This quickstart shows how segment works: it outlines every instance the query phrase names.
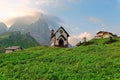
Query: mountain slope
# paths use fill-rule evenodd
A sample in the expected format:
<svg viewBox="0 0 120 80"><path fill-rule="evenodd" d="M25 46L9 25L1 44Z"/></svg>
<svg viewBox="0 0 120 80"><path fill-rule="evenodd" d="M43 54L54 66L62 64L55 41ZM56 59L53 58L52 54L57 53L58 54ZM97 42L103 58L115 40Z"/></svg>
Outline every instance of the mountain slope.
<svg viewBox="0 0 120 80"><path fill-rule="evenodd" d="M50 45L50 32L49 27L45 20L43 19L39 19L38 21L34 23L29 26L29 29L27 29L27 32L31 32L30 33L37 41L38 42L43 45Z"/></svg>
<svg viewBox="0 0 120 80"><path fill-rule="evenodd" d="M24 34L22 34L19 32L6 32L8 33L0 34L0 52L3 52L4 50L4 48L11 46L20 46L24 48L30 48L28 47L38 46L39 45L33 37L30 37L32 36L28 33Z"/></svg>
<svg viewBox="0 0 120 80"><path fill-rule="evenodd" d="M5 80L9 79L14 80L18 79L19 80L27 80L25 79L32 80L119 80L120 78L120 73L119 75L120 69L120 40L118 37L118 41L111 44L102 44L100 43L92 45L86 46L82 46L74 48L67 49L63 48L42 47L36 47L27 49L22 51L16 52L9 54L0 54L0 78L1 80ZM93 40L96 42L102 42L107 40L108 39L104 40L100 39L102 40Z"/></svg>
<svg viewBox="0 0 120 80"><path fill-rule="evenodd" d="M3 32L7 32L7 27L4 23L0 23L0 34L5 33Z"/></svg>
<svg viewBox="0 0 120 80"><path fill-rule="evenodd" d="M33 17L29 16L20 18L17 18L13 20L14 24L10 27L8 31L10 32L15 31L19 31L25 33L26 33L30 32L31 36L35 38L38 43L42 45L50 45L50 29L55 28L53 29L58 29L58 28L62 22L60 19L54 16L47 15L42 13L38 13L40 14Z"/></svg>

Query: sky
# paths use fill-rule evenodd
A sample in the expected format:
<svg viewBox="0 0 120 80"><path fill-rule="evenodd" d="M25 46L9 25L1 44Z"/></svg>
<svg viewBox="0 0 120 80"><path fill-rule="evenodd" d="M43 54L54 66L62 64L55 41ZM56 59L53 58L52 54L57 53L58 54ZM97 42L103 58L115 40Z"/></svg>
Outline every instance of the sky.
<svg viewBox="0 0 120 80"><path fill-rule="evenodd" d="M102 30L104 31L108 31L118 35L120 35L120 0L0 0L0 21L6 22L6 24L8 24L7 21L8 20L12 18L20 17L28 15L34 15L39 11L43 13L53 15L59 17L62 21L63 19L64 23L63 27L67 30L70 35L69 42L70 40L71 44L75 44L80 41L83 37L87 37L89 39L93 38L97 32Z"/></svg>

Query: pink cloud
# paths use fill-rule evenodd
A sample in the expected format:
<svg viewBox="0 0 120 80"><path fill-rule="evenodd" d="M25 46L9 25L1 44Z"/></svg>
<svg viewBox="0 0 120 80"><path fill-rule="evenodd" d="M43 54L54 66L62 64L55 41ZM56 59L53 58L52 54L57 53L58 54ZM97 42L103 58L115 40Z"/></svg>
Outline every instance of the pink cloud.
<svg viewBox="0 0 120 80"><path fill-rule="evenodd" d="M79 42L81 41L82 42L84 37L86 37L88 41L89 40L93 38L93 35L87 32L84 32L79 35L70 37L69 40L70 44L75 45Z"/></svg>

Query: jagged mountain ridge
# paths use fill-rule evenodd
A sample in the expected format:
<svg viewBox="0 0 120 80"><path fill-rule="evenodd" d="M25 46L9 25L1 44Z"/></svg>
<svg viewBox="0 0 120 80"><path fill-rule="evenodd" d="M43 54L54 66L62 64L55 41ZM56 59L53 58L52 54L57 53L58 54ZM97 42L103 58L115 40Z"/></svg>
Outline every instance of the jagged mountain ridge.
<svg viewBox="0 0 120 80"><path fill-rule="evenodd" d="M26 48L38 46L39 44L29 33L21 34L21 32L17 31L15 32L8 32L1 34L0 35L0 53L3 53L5 48L11 46L20 46L25 49Z"/></svg>
<svg viewBox="0 0 120 80"><path fill-rule="evenodd" d="M36 39L37 42L42 45L50 45L50 29L57 29L60 25L62 22L58 17L47 15L40 13L38 14L40 15L35 15L38 17L31 17L29 16L15 19L14 22L8 30L8 32L10 32L19 31L23 33L27 33L30 32L31 36ZM36 21L33 20L35 19ZM7 32L7 29L6 30Z"/></svg>
<svg viewBox="0 0 120 80"><path fill-rule="evenodd" d="M7 31L7 27L4 23L0 23L0 34L1 34Z"/></svg>

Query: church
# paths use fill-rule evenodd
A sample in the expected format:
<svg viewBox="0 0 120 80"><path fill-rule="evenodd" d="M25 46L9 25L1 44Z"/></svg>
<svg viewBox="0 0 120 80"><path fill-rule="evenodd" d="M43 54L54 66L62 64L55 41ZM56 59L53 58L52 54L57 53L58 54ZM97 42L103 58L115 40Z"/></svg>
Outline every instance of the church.
<svg viewBox="0 0 120 80"><path fill-rule="evenodd" d="M50 37L51 46L58 47L68 48L68 39L69 35L65 29L61 26L56 32L52 29L51 32L51 39Z"/></svg>

